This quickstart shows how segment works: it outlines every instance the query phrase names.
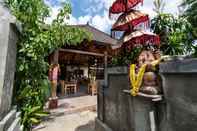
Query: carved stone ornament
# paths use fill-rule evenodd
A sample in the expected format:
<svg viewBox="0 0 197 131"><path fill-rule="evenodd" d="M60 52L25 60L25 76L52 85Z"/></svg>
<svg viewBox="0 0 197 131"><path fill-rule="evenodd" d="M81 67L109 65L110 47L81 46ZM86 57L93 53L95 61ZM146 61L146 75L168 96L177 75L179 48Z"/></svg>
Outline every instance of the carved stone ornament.
<svg viewBox="0 0 197 131"><path fill-rule="evenodd" d="M160 93L161 93L160 85L159 80L159 76L156 72L156 71L155 67L150 63L158 59L158 53L155 54L151 51L145 50L141 52L138 58L138 68L140 68L143 64L147 64L146 70L144 74L143 79L142 86L140 88L140 92L141 92L152 95L156 95Z"/></svg>

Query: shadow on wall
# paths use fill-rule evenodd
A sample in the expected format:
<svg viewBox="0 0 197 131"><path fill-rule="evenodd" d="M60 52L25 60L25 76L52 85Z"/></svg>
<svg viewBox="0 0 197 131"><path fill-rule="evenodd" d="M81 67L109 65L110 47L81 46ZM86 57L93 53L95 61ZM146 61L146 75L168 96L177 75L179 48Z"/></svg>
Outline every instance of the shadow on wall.
<svg viewBox="0 0 197 131"><path fill-rule="evenodd" d="M95 129L95 121L92 120L87 123L87 124L79 126L74 130L76 131L94 131Z"/></svg>

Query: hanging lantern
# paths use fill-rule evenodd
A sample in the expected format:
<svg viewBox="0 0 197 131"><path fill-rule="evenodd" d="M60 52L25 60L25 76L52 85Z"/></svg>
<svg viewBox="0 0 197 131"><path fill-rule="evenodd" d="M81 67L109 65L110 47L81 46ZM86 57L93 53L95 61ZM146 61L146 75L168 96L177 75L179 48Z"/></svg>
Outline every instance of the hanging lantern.
<svg viewBox="0 0 197 131"><path fill-rule="evenodd" d="M143 3L143 0L116 0L112 5L109 10L109 13L112 14L119 14L120 13L129 11L130 9L134 7L138 4L141 3Z"/></svg>
<svg viewBox="0 0 197 131"><path fill-rule="evenodd" d="M113 26L112 29L113 30L123 31L128 30L142 23L144 23L147 27L149 24L149 16L146 14L139 12L141 11L135 10L131 10L130 12L122 14L123 15L120 15L118 19Z"/></svg>
<svg viewBox="0 0 197 131"><path fill-rule="evenodd" d="M160 44L160 40L159 36L153 33L145 31L140 30L136 30L138 31L135 31L129 34L126 33L123 37L123 45L128 45L128 44L130 45L131 43L132 46L137 45L154 45L159 46Z"/></svg>

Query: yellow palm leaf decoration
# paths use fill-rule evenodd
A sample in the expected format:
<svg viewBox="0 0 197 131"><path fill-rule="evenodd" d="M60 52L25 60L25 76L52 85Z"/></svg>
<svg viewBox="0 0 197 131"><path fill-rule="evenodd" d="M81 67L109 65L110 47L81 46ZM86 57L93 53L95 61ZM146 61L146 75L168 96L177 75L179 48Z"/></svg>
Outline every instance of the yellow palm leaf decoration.
<svg viewBox="0 0 197 131"><path fill-rule="evenodd" d="M145 64L141 66L137 75L137 77L135 71L136 66L135 64L131 64L130 67L130 75L131 87L132 91L131 89L131 95L136 96L137 96L137 92L138 93L142 83L143 78L147 65L148 64ZM154 67L160 63L161 61L162 60L167 58L170 56L163 56L159 59L151 62L150 64Z"/></svg>
<svg viewBox="0 0 197 131"><path fill-rule="evenodd" d="M134 64L133 63L130 67L130 78L132 91L131 89L131 95L136 96L137 96L137 94L139 91L140 87L142 83L143 78L146 68L147 65L146 64L142 65L142 66L139 71L136 77L135 69L136 65Z"/></svg>

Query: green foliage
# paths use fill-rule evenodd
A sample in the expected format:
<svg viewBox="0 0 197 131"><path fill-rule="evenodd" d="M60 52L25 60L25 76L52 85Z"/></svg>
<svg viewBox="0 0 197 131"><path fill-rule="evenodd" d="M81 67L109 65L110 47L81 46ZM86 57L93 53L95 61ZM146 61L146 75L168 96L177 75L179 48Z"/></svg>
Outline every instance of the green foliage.
<svg viewBox="0 0 197 131"><path fill-rule="evenodd" d="M189 54L193 52L193 40L194 40L191 34L192 28L191 24L185 19L182 17L177 17L177 18L170 14L166 14L160 13L162 14L158 14L151 22L151 27L155 33L159 35L161 40L161 51L166 55L178 55Z"/></svg>
<svg viewBox="0 0 197 131"><path fill-rule="evenodd" d="M124 48L122 48L118 55L112 58L112 65L115 66L129 65L130 64L136 62L136 61L138 57L138 56L142 50L142 47L137 47L130 50L128 50Z"/></svg>
<svg viewBox="0 0 197 131"><path fill-rule="evenodd" d="M194 51L195 49L193 56L196 57L197 57L197 46L194 46Z"/></svg>
<svg viewBox="0 0 197 131"><path fill-rule="evenodd" d="M162 0L154 0L154 2L153 3L155 8L153 9L157 14L161 14L163 11L165 6L165 2Z"/></svg>
<svg viewBox="0 0 197 131"><path fill-rule="evenodd" d="M19 108L22 112L22 123L26 129L23 130L29 130L32 125L40 122L42 116L47 115L43 111L44 104L46 100L47 92L49 92L49 84L47 75L48 67L48 63L46 59L49 54L56 49L63 46L65 43L77 45L78 44L85 39L90 40L91 38L91 34L84 30L69 26L64 23L64 19L69 19L69 15L71 12L71 7L69 2L65 3L63 7L60 11L56 19L52 23L51 25L46 25L45 21L48 16L50 11L48 6L44 2L43 0L7 0L7 4L8 6L16 17L18 21L20 21L22 27L22 31L18 45L16 74L15 89L15 94L16 98L15 101Z"/></svg>
<svg viewBox="0 0 197 131"><path fill-rule="evenodd" d="M43 117L48 116L48 113L42 111L43 109L39 106L35 107L34 105L34 107L28 106L29 107L24 107L22 108L22 112L24 112L23 118L21 122L23 125L28 125L24 127L27 128L24 130L27 130L31 128L33 126L31 125L39 124L41 121L41 119L39 118Z"/></svg>
<svg viewBox="0 0 197 131"><path fill-rule="evenodd" d="M186 10L183 15L183 17L185 17L191 24L193 28L192 32L194 37L195 37L196 40L197 36L197 1L195 0L182 0L184 1L182 5L182 6L186 8Z"/></svg>
<svg viewBox="0 0 197 131"><path fill-rule="evenodd" d="M190 23L192 26L192 30L191 32L194 38L197 39L197 1L195 0L183 0L182 7L184 7L185 11L183 14L183 17L187 19ZM194 56L197 57L197 46L194 47L195 53L194 51Z"/></svg>

